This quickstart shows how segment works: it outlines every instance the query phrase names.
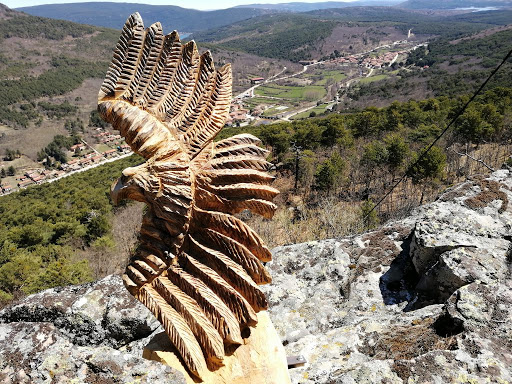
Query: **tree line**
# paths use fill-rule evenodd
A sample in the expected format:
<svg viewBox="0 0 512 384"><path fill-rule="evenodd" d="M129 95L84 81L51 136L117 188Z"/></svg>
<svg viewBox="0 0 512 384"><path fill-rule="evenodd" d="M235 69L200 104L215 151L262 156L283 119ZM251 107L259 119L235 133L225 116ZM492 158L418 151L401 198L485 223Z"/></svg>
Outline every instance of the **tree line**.
<svg viewBox="0 0 512 384"><path fill-rule="evenodd" d="M64 56L52 57L50 69L38 76L26 76L13 80L0 80L0 121L5 123L13 122L25 127L33 120L40 116L31 102L41 97L48 97L65 94L79 87L86 78L102 78L109 63L100 61L91 62L84 60L71 58ZM41 101L38 105L45 111L56 117L75 111L75 107L65 103L52 105ZM13 105L21 102L26 102L17 108Z"/></svg>
<svg viewBox="0 0 512 384"><path fill-rule="evenodd" d="M123 169L141 162L139 157L134 156L97 167L86 172L76 174L54 182L32 187L0 198L0 270L0 301L6 302L20 295L33 293L51 287L86 282L93 278L90 261L77 259L76 255L78 250L112 243L111 237L113 208L109 195L110 184L118 177Z"/></svg>
<svg viewBox="0 0 512 384"><path fill-rule="evenodd" d="M381 196L383 190L393 182L406 170L408 165L414 163L422 151L444 128L468 100L469 96L453 98L443 96L420 101L394 102L388 107L382 108L370 107L356 113L334 114L319 118L293 122L282 122L275 124L250 128L251 132L263 140L263 144L271 148L271 159L282 172L289 172L298 177L298 185L315 198L319 192L331 192L347 198L365 200ZM450 134L427 154L416 166L408 171L408 179L415 184L431 184L445 178L449 148L453 145L468 145L474 149L489 143L508 143L510 136L512 109L512 88L496 88L480 96L456 121ZM246 131L248 127L241 128L227 128L221 132L221 138L240 131Z"/></svg>

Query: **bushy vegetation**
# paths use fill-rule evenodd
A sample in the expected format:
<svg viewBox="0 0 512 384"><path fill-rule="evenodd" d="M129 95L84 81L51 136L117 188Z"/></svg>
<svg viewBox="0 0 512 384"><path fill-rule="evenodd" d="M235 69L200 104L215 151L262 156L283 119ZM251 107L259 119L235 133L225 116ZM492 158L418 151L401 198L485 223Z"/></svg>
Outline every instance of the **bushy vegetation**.
<svg viewBox="0 0 512 384"><path fill-rule="evenodd" d="M302 168L298 173L302 180L301 187L315 191L353 190L360 199L378 195L423 151L424 146L433 140L467 101L468 95L455 98L442 97L403 103L395 102L387 108L369 107L358 113L344 114L331 114L324 118L253 127L251 132L261 138L264 144L271 147L273 161L282 164L282 168L292 170L295 165L292 145L298 146L305 152L315 153L306 161L301 161ZM479 97L456 122L450 136L440 144L446 148L455 143L468 143L475 145L506 140L510 131L510 120L512 116L512 88L497 88ZM408 175L415 184L443 178L447 152L441 147L432 150L424 161L419 163ZM224 137L249 128L225 128L219 136Z"/></svg>
<svg viewBox="0 0 512 384"><path fill-rule="evenodd" d="M205 32L192 36L199 41L211 41L229 38L219 45L227 49L239 50L260 56L297 61L310 59L317 43L331 34L336 23L332 21L319 20L301 15L271 15L245 21L233 26L221 28L213 33Z"/></svg>
<svg viewBox="0 0 512 384"><path fill-rule="evenodd" d="M73 23L68 21L51 19L27 15L20 15L8 19L0 20L0 38L18 37L23 38L29 38L33 39L42 37L47 39L56 40L61 40L68 36L75 37L81 37L87 34L91 34L99 28Z"/></svg>
<svg viewBox="0 0 512 384"><path fill-rule="evenodd" d="M512 16L512 11L505 10L473 13L467 13L459 15L449 16L429 15L417 12L411 12L407 10L390 7L386 8L380 7L354 7L352 8L328 9L309 12L308 14L313 16L336 20L336 21L356 25L365 26L369 25L377 27L382 26L394 26L406 34L409 30L418 35L432 35L453 38L477 32L496 25L508 25Z"/></svg>
<svg viewBox="0 0 512 384"><path fill-rule="evenodd" d="M51 62L53 68L36 77L29 76L14 80L0 80L0 121L5 123L8 122L15 122L22 126L26 127L30 121L39 116L31 104L25 104L26 108L17 109L9 106L24 101L29 102L41 97L46 97L65 94L79 87L86 78L99 78L103 76L108 66L108 62L97 61L93 62L61 56L59 57L54 57ZM39 104L41 108L60 115L66 114L69 111L73 110L73 107L65 104L58 106L43 102Z"/></svg>
<svg viewBox="0 0 512 384"><path fill-rule="evenodd" d="M39 107L47 114L49 118L62 118L77 112L79 108L75 106L66 101L58 104L42 101L38 103L38 107Z"/></svg>
<svg viewBox="0 0 512 384"><path fill-rule="evenodd" d="M70 91L78 87L86 78L97 77L102 77L106 71L108 64L107 62L92 62L60 56L52 59L51 64L52 68L41 75L37 77L27 77L17 80L6 80L0 81L0 103L3 105L11 105L20 101L30 101L39 97L48 96L60 95Z"/></svg>
<svg viewBox="0 0 512 384"><path fill-rule="evenodd" d="M73 144L77 144L81 142L80 138L76 136L67 137L62 135L56 135L52 141L43 149L38 153L38 161L42 161L46 159L47 166L55 161L59 163L64 163L68 161L65 149L66 150L69 150Z"/></svg>
<svg viewBox="0 0 512 384"><path fill-rule="evenodd" d="M477 59L481 61L482 66L489 68L493 67L507 54L510 49L510 42L512 38L512 30L499 31L484 38L472 38L462 39L456 42L451 42L446 39L436 40L431 43L425 48L420 48L412 52L408 57L407 64L413 64L419 66L439 64L448 60L454 60L458 59L462 62L472 59Z"/></svg>
<svg viewBox="0 0 512 384"><path fill-rule="evenodd" d="M402 103L396 102L385 108L370 107L355 113L331 114L324 117L292 122L283 122L271 125L239 128L232 127L222 130L219 138L248 131L258 136L271 151L269 158L275 165L278 176L274 185L282 191L277 201L279 208L271 224L255 216L247 218L271 246L343 236L371 228L381 221L402 216L426 200L432 199L443 189L475 173L489 172L479 161L497 169L510 155L511 147L509 141L512 117L512 88L497 88L479 97L456 121L451 130L433 148L420 158L425 149L444 128L467 101L468 95L455 98L442 97ZM374 206L407 170L407 177L382 204L372 211Z"/></svg>
<svg viewBox="0 0 512 384"><path fill-rule="evenodd" d="M368 98L391 99L396 95L406 96L418 94L419 89L435 96L455 96L474 92L502 60L510 49L510 42L512 38L512 30L505 30L488 36L476 37L469 37L456 42L448 39L435 40L426 47L421 47L412 52L409 56L406 64L413 66L412 69L400 70L397 75L377 82L360 84L349 91L347 96L356 101ZM512 67L512 58L502 68L489 83L487 89L498 87L512 87L512 78L510 74Z"/></svg>
<svg viewBox="0 0 512 384"><path fill-rule="evenodd" d="M87 260L78 260L75 255L77 250L99 243L112 242L110 238L112 207L109 197L109 188L114 179L118 177L123 169L141 162L140 157L132 157L104 165L83 173L76 174L55 182L33 187L0 198L0 269L0 300L7 301L18 295L31 293L51 287L85 282L92 279L92 273Z"/></svg>
<svg viewBox="0 0 512 384"><path fill-rule="evenodd" d="M89 122L89 126L95 127L106 128L109 124L106 122L101 118L97 109L95 109L90 112Z"/></svg>

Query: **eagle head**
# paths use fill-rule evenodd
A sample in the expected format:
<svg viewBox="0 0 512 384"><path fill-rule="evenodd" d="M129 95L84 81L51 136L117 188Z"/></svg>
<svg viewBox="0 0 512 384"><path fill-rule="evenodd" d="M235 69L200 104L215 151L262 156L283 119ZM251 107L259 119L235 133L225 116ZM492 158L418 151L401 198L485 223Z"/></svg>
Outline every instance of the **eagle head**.
<svg viewBox="0 0 512 384"><path fill-rule="evenodd" d="M146 196L150 189L150 176L145 163L139 166L126 168L122 172L122 176L117 179L111 186L111 197L114 205L118 205L123 199L129 199L148 203Z"/></svg>

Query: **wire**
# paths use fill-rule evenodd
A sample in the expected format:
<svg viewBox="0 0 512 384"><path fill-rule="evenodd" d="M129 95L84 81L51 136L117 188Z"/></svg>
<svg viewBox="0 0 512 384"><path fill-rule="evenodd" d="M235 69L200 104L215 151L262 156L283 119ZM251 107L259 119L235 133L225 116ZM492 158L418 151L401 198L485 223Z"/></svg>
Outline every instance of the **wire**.
<svg viewBox="0 0 512 384"><path fill-rule="evenodd" d="M363 220L367 219L370 215L393 191L402 181L406 179L409 173L443 136L455 122L465 111L468 107L480 93L490 80L498 71L504 64L512 55L512 51L511 49L502 61L492 72L464 106L461 109L445 128L435 139L407 169L403 175L391 188L372 208L363 218Z"/></svg>

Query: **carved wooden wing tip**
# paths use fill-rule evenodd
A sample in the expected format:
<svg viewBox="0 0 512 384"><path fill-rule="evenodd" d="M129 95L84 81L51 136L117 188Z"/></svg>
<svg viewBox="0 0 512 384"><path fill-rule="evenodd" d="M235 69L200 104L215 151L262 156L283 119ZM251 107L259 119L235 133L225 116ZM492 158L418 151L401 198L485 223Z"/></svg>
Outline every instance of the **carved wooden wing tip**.
<svg viewBox="0 0 512 384"><path fill-rule="evenodd" d="M182 44L176 31L164 36L161 23L156 23L145 29L139 13L133 13L126 22L114 52L113 58L98 96L98 106L101 116L119 130L133 150L146 158L153 157L158 149L162 157L176 150L176 141L186 148L189 156L194 157L222 128L229 113L232 77L229 63L216 70L209 50L200 56L195 41ZM152 142L148 147L141 148L141 142L147 142L150 138Z"/></svg>
<svg viewBox="0 0 512 384"><path fill-rule="evenodd" d="M126 169L112 187L111 194L114 202L127 198L145 202L149 206L141 227L138 248L123 276L124 284L130 292L150 309L159 320L190 372L199 379L205 369L214 370L222 364L227 347L243 344L242 331L257 323L257 312L267 308L267 300L258 285L269 283L272 279L262 263L271 260L271 253L254 230L234 215L246 209L270 219L276 210L273 198L280 192L269 185L274 180L268 173L267 151L258 146L259 140L252 135L242 134L217 142L212 141L222 127L229 111L231 95L231 69L229 65L216 70L210 52L200 55L194 42L181 44L177 31L164 36L159 22L144 30L140 15L134 13L126 22L98 98L101 116L119 130L133 149L149 160L140 166Z"/></svg>

